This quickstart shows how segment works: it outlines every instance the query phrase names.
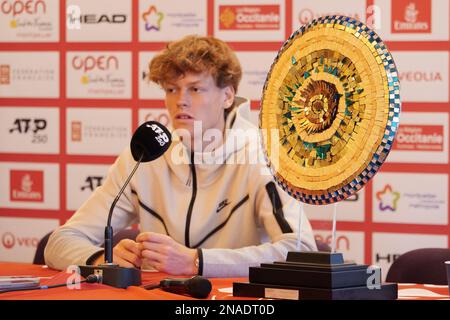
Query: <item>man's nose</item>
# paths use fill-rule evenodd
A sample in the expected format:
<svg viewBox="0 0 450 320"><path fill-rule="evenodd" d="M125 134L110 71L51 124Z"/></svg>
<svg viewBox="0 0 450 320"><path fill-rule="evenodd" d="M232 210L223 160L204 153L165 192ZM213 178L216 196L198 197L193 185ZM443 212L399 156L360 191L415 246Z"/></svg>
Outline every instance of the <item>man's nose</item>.
<svg viewBox="0 0 450 320"><path fill-rule="evenodd" d="M181 88L178 92L177 99L177 107L182 108L190 107L189 106L189 98L186 90L182 89Z"/></svg>

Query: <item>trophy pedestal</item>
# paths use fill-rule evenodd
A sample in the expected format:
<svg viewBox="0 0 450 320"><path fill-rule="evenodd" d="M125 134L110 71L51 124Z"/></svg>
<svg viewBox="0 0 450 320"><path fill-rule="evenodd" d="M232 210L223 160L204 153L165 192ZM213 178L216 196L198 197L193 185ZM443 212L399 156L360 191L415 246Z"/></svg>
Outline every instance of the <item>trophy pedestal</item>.
<svg viewBox="0 0 450 320"><path fill-rule="evenodd" d="M372 272L367 272L369 265L360 265L350 262L344 262L342 253L316 252L289 252L285 262L275 262L271 264L263 264L259 267L249 267L249 283L233 283L233 296L302 300L351 300L358 299L391 300L397 299L397 284L389 283L381 284L381 274L378 283L374 283Z"/></svg>

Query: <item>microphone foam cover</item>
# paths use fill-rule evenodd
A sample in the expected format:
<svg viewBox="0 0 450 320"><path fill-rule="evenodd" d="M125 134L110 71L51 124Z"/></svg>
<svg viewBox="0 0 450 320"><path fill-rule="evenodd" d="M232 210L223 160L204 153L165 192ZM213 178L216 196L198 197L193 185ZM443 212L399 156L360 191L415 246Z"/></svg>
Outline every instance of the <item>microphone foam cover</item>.
<svg viewBox="0 0 450 320"><path fill-rule="evenodd" d="M195 276L189 280L189 282L188 286L190 290L192 296L196 298L204 298L208 297L209 293L211 292L212 288L211 282L207 279L199 276Z"/></svg>
<svg viewBox="0 0 450 320"><path fill-rule="evenodd" d="M171 141L171 134L167 128L158 122L154 121L148 121L138 127L134 133L130 143L131 152L135 161L138 161L141 157L143 155L141 162L148 162L159 158L170 147Z"/></svg>

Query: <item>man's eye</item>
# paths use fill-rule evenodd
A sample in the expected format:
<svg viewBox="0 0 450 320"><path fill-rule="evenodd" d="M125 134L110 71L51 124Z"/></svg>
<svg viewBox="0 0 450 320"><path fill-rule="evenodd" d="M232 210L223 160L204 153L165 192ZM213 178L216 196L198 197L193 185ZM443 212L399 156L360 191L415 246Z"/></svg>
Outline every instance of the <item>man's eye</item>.
<svg viewBox="0 0 450 320"><path fill-rule="evenodd" d="M192 91L197 92L201 92L202 90L202 89L198 87L194 87L193 86Z"/></svg>
<svg viewBox="0 0 450 320"><path fill-rule="evenodd" d="M166 92L168 93L172 93L176 91L175 90L174 88L166 88Z"/></svg>

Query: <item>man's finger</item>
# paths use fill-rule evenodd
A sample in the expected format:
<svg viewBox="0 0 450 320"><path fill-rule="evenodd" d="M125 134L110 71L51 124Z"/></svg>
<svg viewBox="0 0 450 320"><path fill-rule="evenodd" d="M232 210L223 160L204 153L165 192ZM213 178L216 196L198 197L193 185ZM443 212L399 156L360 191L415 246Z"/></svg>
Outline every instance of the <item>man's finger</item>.
<svg viewBox="0 0 450 320"><path fill-rule="evenodd" d="M162 265L159 261L148 259L146 259L144 264L146 269L149 269L149 267L158 270L156 271L161 271L162 267Z"/></svg>
<svg viewBox="0 0 450 320"><path fill-rule="evenodd" d="M137 242L142 242L146 241L148 242L163 243L167 243L167 242L172 240L172 238L166 235L152 232L146 232L139 234L136 239Z"/></svg>
<svg viewBox="0 0 450 320"><path fill-rule="evenodd" d="M169 250L169 246L165 244L150 242L144 241L146 242L142 242L143 251L144 250L148 250L152 251L157 252L163 255L167 255ZM142 255L142 250L141 253Z"/></svg>
<svg viewBox="0 0 450 320"><path fill-rule="evenodd" d="M151 250L143 250L141 253L142 257L147 260L151 260L156 261L162 263L164 260L165 256L158 252Z"/></svg>
<svg viewBox="0 0 450 320"><path fill-rule="evenodd" d="M130 239L125 239L121 241L120 240L120 245L124 246L123 247L129 251L133 252L135 255L140 256L140 248L139 244Z"/></svg>
<svg viewBox="0 0 450 320"><path fill-rule="evenodd" d="M131 263L125 260L118 256L114 256L114 262L118 264L123 267L132 268L136 266Z"/></svg>
<svg viewBox="0 0 450 320"><path fill-rule="evenodd" d="M132 264L134 265L132 266L140 267L141 263L141 261L140 256L137 255L130 251L128 251L125 249L117 249L115 253L118 257Z"/></svg>

